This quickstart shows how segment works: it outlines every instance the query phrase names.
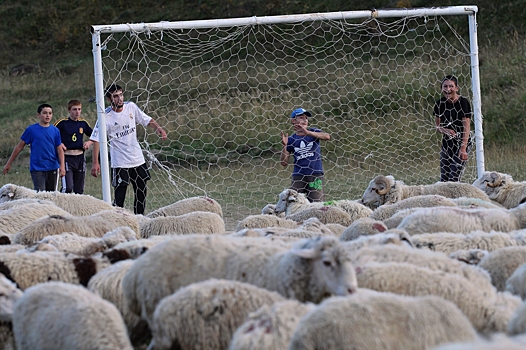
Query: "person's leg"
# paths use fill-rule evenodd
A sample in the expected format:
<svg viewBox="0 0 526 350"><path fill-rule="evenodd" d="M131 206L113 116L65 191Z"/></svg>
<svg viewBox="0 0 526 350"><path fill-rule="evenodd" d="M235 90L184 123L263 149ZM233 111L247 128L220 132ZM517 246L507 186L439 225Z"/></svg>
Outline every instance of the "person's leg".
<svg viewBox="0 0 526 350"><path fill-rule="evenodd" d="M46 187L46 177L45 172L39 171L33 171L35 172L31 172L31 176L34 186L34 190L38 192L41 191L45 191Z"/></svg>
<svg viewBox="0 0 526 350"><path fill-rule="evenodd" d="M134 214L144 214L146 205L147 187L147 182L150 178L149 172L145 164L135 168L134 180L132 183L134 187L135 196L134 203Z"/></svg>
<svg viewBox="0 0 526 350"><path fill-rule="evenodd" d="M46 177L46 185L45 190L51 192L58 191L59 181L60 180L58 170L51 170L53 171L48 171L44 172Z"/></svg>
<svg viewBox="0 0 526 350"><path fill-rule="evenodd" d="M461 160L458 156L453 157L452 160L450 167L451 170L450 175L450 180L448 181L460 182L461 177L463 173L467 162Z"/></svg>
<svg viewBox="0 0 526 350"><path fill-rule="evenodd" d="M312 202L323 202L324 197L323 184L323 176L307 176L306 179L308 184L307 187L307 198Z"/></svg>
<svg viewBox="0 0 526 350"><path fill-rule="evenodd" d="M75 168L73 172L73 192L77 194L83 194L84 190L85 178L85 171L86 167L85 158L83 154L81 155L76 156L75 163Z"/></svg>
<svg viewBox="0 0 526 350"><path fill-rule="evenodd" d="M304 176L300 175L293 175L292 178L291 182L290 189L296 190L298 193L302 193L306 194L308 193L307 186L307 182L304 180Z"/></svg>
<svg viewBox="0 0 526 350"><path fill-rule="evenodd" d="M65 162L66 174L62 179L62 187L61 192L68 193L72 193L73 189L74 177L74 168L73 157L68 155L65 155Z"/></svg>
<svg viewBox="0 0 526 350"><path fill-rule="evenodd" d="M441 182L445 182L449 181L450 167L451 163L451 159L447 149L442 148L440 154L440 180Z"/></svg>
<svg viewBox="0 0 526 350"><path fill-rule="evenodd" d="M112 184L114 188L114 199L113 206L124 207L124 203L126 195L127 186L129 183L129 174L128 169L124 168L113 168L112 171Z"/></svg>

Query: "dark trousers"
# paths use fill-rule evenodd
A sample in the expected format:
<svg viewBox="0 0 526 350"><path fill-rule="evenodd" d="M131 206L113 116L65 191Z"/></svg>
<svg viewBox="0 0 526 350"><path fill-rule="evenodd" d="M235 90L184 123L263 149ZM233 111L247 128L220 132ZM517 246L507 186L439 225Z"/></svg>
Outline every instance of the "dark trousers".
<svg viewBox="0 0 526 350"><path fill-rule="evenodd" d="M58 187L58 169L50 171L35 171L31 172L31 176L34 186L34 190L38 192L41 191L56 191Z"/></svg>
<svg viewBox="0 0 526 350"><path fill-rule="evenodd" d="M295 190L300 193L304 193L308 199L312 202L322 202L324 194L323 191L323 175L293 175L292 178L291 186L290 188Z"/></svg>
<svg viewBox="0 0 526 350"><path fill-rule="evenodd" d="M79 155L65 155L66 176L62 178L62 185L61 192L70 193L83 194L84 190L86 164L84 154Z"/></svg>
<svg viewBox="0 0 526 350"><path fill-rule="evenodd" d="M460 181L465 169L467 161L462 161L459 156L459 150L452 149L450 150L442 148L440 154L440 174L441 172L440 181L443 182L458 182Z"/></svg>
<svg viewBox="0 0 526 350"><path fill-rule="evenodd" d="M134 214L144 214L146 204L147 186L147 182L150 178L150 175L145 163L139 166L132 168L113 168L113 177L112 184L114 187L114 206L124 207L124 203L128 184L132 184L134 191Z"/></svg>

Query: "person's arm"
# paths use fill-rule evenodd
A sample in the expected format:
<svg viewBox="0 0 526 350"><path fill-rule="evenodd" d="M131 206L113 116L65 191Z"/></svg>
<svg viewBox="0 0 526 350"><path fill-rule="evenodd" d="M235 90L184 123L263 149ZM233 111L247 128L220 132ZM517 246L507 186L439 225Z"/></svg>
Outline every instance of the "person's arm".
<svg viewBox="0 0 526 350"><path fill-rule="evenodd" d="M306 134L306 135L314 137L320 140L330 140L330 134L323 132L319 131L321 132L312 131L307 129Z"/></svg>
<svg viewBox="0 0 526 350"><path fill-rule="evenodd" d="M23 140L20 140L20 141L15 147L11 155L3 169L3 174L6 175L10 170L12 163L20 153L22 151L26 144Z"/></svg>
<svg viewBox="0 0 526 350"><path fill-rule="evenodd" d="M466 161L468 158L467 150L467 146L469 141L470 129L470 118L463 118L462 123L463 121L462 145L461 143L461 145L459 153L459 156L461 160Z"/></svg>
<svg viewBox="0 0 526 350"><path fill-rule="evenodd" d="M59 175L60 177L64 177L66 174L65 165L64 148L65 148L64 144L61 143L60 145L56 147L58 157L60 165L59 171Z"/></svg>
<svg viewBox="0 0 526 350"><path fill-rule="evenodd" d="M93 143L94 145L94 142L90 140L89 140L85 142L84 141L83 148L85 150L86 150L90 148Z"/></svg>
<svg viewBox="0 0 526 350"><path fill-rule="evenodd" d="M455 137L456 135L456 134L455 130L443 127L440 124L440 117L436 116L438 117L435 117L435 128L437 131L439 133L451 136L451 137Z"/></svg>
<svg viewBox="0 0 526 350"><path fill-rule="evenodd" d="M158 134L161 139L164 140L167 138L167 134L161 126L152 118L148 124L148 126L150 126L154 128Z"/></svg>
<svg viewBox="0 0 526 350"><path fill-rule="evenodd" d="M280 164L285 167L288 166L290 154L287 150L288 138L288 134L282 131L281 134L282 150L280 156Z"/></svg>
<svg viewBox="0 0 526 350"><path fill-rule="evenodd" d="M100 143L92 140L93 145L92 156L92 162L91 175L97 178L100 173L99 155L100 151Z"/></svg>

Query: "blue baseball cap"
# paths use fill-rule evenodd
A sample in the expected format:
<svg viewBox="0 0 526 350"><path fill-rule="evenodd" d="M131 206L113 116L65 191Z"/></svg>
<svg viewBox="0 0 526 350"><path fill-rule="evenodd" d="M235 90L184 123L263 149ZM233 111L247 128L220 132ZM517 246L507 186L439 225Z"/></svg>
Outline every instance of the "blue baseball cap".
<svg viewBox="0 0 526 350"><path fill-rule="evenodd" d="M308 116L306 117L310 117L313 115L310 112L302 108L298 108L294 110L293 110L291 114L291 118L295 118L296 116L304 114Z"/></svg>

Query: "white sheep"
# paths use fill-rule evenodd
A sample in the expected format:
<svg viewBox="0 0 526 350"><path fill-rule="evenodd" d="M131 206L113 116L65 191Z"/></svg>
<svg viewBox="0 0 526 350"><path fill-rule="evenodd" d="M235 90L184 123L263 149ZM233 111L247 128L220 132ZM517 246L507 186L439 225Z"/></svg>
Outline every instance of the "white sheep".
<svg viewBox="0 0 526 350"><path fill-rule="evenodd" d="M47 246L48 245L55 247L57 251L79 255L85 255L87 256L110 249L120 243L124 242L137 240L135 231L126 226L122 226L115 229L104 234L101 238L85 237L80 236L74 233L68 232L62 233L58 235L47 236L40 240L28 246L28 251L50 250Z"/></svg>
<svg viewBox="0 0 526 350"><path fill-rule="evenodd" d="M7 210L0 211L0 231L6 234L14 234L27 225L32 223L38 219L50 215L70 215L69 213L52 203L47 204L37 203L30 203Z"/></svg>
<svg viewBox="0 0 526 350"><path fill-rule="evenodd" d="M182 199L171 204L165 206L151 212L146 215L147 217L152 218L170 216L178 216L186 214L197 211L211 212L223 217L222 207L217 201L209 197L199 196Z"/></svg>
<svg viewBox="0 0 526 350"><path fill-rule="evenodd" d="M526 301L523 301L519 307L515 311L508 325L507 331L509 335L517 335L526 333Z"/></svg>
<svg viewBox="0 0 526 350"><path fill-rule="evenodd" d="M399 263L395 262L383 263L371 262L361 266L355 265L359 287L385 292L390 292L403 295L416 296L433 295L441 297L454 303L468 318L477 331L484 334L489 334L495 332L505 332L509 321L514 311L521 303L520 298L513 296L509 293L492 293L495 295L488 295L487 291L482 288L477 284L458 274L448 273L406 263Z"/></svg>
<svg viewBox="0 0 526 350"><path fill-rule="evenodd" d="M47 349L98 349L102 350L133 349L128 337L122 318L114 305L82 287L62 282L50 282L37 285L27 289L15 305L13 316L13 328L17 349L22 350Z"/></svg>
<svg viewBox="0 0 526 350"><path fill-rule="evenodd" d="M22 251L14 253L4 253L0 254L0 273L4 274L7 278L16 283L19 288L24 290L36 284L51 281L60 281L75 284L87 285L91 277L104 268L110 266L110 262L107 259L94 256L90 257L83 257L57 252L44 252L40 251L31 253Z"/></svg>
<svg viewBox="0 0 526 350"><path fill-rule="evenodd" d="M122 279L134 262L134 260L124 260L116 263L100 271L91 278L87 286L87 289L115 305L122 316L128 332L131 341L133 345L139 345L151 338L151 333L147 323L134 313L130 311L125 299L122 284Z"/></svg>
<svg viewBox="0 0 526 350"><path fill-rule="evenodd" d="M420 208L409 208L407 209L403 209L397 212L390 217L384 220L383 221L383 222L388 229L390 229L397 228L400 224L404 218L408 216L416 211L422 209Z"/></svg>
<svg viewBox="0 0 526 350"><path fill-rule="evenodd" d="M396 181L392 175L386 176L380 175L371 180L361 199L361 203L369 207L374 208L387 204L393 204L407 198L422 195L440 195L449 198L467 197L472 198L479 198L490 202L489 197L481 190L473 185L459 182L438 182L434 184L426 185L407 185L400 181Z"/></svg>
<svg viewBox="0 0 526 350"><path fill-rule="evenodd" d="M113 247L104 251L102 255L106 258L113 264L119 261L130 259L136 259L147 251L154 246L160 243L164 242L173 238L175 236L167 235L163 235L159 236L152 236L146 239L141 239L120 243Z"/></svg>
<svg viewBox="0 0 526 350"><path fill-rule="evenodd" d="M261 213L263 215L274 215L280 217L285 217L285 213L276 213L275 208L276 208L276 204L272 204L268 203L270 204L265 205L262 210Z"/></svg>
<svg viewBox="0 0 526 350"><path fill-rule="evenodd" d="M460 250L453 252L449 254L449 258L463 262L469 265L478 265L483 258L489 254L488 250L474 249L467 250Z"/></svg>
<svg viewBox="0 0 526 350"><path fill-rule="evenodd" d="M229 350L256 350L279 349L287 349L293 334L301 318L315 307L315 304L309 303L303 303L293 300L285 300L287 301L277 302L270 306L263 306L248 316L243 324L237 328L230 343Z"/></svg>
<svg viewBox="0 0 526 350"><path fill-rule="evenodd" d="M279 194L279 200L275 207L275 213L279 214L285 212L286 218L294 214L309 208L332 207L336 207L341 209L348 214L350 218L350 222L363 217L367 217L372 213L371 209L366 207L357 201L349 200L340 200L325 202L324 203L320 202L311 203L304 194L292 189L286 189Z"/></svg>
<svg viewBox="0 0 526 350"><path fill-rule="evenodd" d="M235 330L242 325L246 317L252 312L265 305L270 305L286 299L278 293L263 289L250 284L237 281L210 279L205 281L191 284L162 299L156 307L151 325L152 341L149 346L149 350L171 350L175 344L182 349L227 349Z"/></svg>
<svg viewBox="0 0 526 350"><path fill-rule="evenodd" d="M287 238L310 238L325 235L334 235L332 231L316 217L313 217L306 220L300 225L297 223L295 228L276 227L269 227L262 229L246 229L230 234L234 236L270 237Z"/></svg>
<svg viewBox="0 0 526 350"><path fill-rule="evenodd" d="M56 192L37 192L26 187L10 184L5 184L0 189L0 203L15 200L27 198L32 198L52 201L56 205L72 215L78 216L91 215L103 210L110 210L114 208L112 205L104 201L88 195Z"/></svg>
<svg viewBox="0 0 526 350"><path fill-rule="evenodd" d="M458 207L465 208L505 208L504 206L492 200L488 201L483 199L478 198L458 197L460 198L455 198L451 199Z"/></svg>
<svg viewBox="0 0 526 350"><path fill-rule="evenodd" d="M343 241L344 245L347 249L351 251L355 251L363 248L368 246L377 245L388 245L386 244L402 245L410 247L414 247L411 238L405 231L397 230L389 230L389 231L372 235L362 236L350 241Z"/></svg>
<svg viewBox="0 0 526 350"><path fill-rule="evenodd" d="M292 220L283 218L273 215L268 215L261 214L257 215L250 215L246 217L242 220L238 222L237 226L235 227L234 231L239 231L244 229L273 227L296 228L299 226L297 221Z"/></svg>
<svg viewBox="0 0 526 350"><path fill-rule="evenodd" d="M233 237L217 235L188 235L179 236L157 245L138 258L123 279L123 289L131 310L150 323L157 303L164 297L189 284L212 278L235 280L248 283L277 292L288 298L306 301L318 302L330 294L347 295L356 290L355 275L354 269L348 259L346 251L336 237L324 236L299 241L290 249L290 245L278 240L272 241L259 238L243 237Z"/></svg>
<svg viewBox="0 0 526 350"><path fill-rule="evenodd" d="M286 219L292 220L300 223L310 218L318 218L322 223L327 224L332 223L339 224L345 226L349 225L354 221L351 217L347 212L340 208L335 206L323 206L319 207L309 207L302 210L286 216Z"/></svg>
<svg viewBox="0 0 526 350"><path fill-rule="evenodd" d="M433 348L432 350L524 350L526 347L526 336L523 335L510 337L500 333L489 336L489 340L485 337L478 337L474 342L456 342Z"/></svg>
<svg viewBox="0 0 526 350"><path fill-rule="evenodd" d="M361 218L355 221L343 231L339 238L342 241L350 241L362 236L372 235L384 232L388 230L387 226L381 221L377 220L368 217L366 218Z"/></svg>
<svg viewBox="0 0 526 350"><path fill-rule="evenodd" d="M225 224L223 218L218 214L212 212L202 211L195 211L189 213L177 216L159 216L151 219L140 224L140 234L141 238L146 238L157 235L166 235L203 234L225 234Z"/></svg>
<svg viewBox="0 0 526 350"><path fill-rule="evenodd" d="M396 202L391 204L382 205L378 207L371 213L369 217L376 220L382 221L391 217L396 213L400 211L405 209L429 207L444 206L457 206L453 199L445 197L440 195L421 195L409 197Z"/></svg>
<svg viewBox="0 0 526 350"><path fill-rule="evenodd" d="M12 317L14 306L17 301L23 294L21 290L17 288L15 284L4 276L5 275L0 274L0 347L3 349L15 349L15 342L12 330Z"/></svg>
<svg viewBox="0 0 526 350"><path fill-rule="evenodd" d="M126 226L131 228L139 236L140 231L137 219L134 215L127 211L120 209L104 210L89 216L55 215L43 217L26 226L16 233L14 243L28 245L36 242L47 236L56 235L66 232L72 232L83 237L102 237L106 233L119 227Z"/></svg>
<svg viewBox="0 0 526 350"><path fill-rule="evenodd" d="M490 276L488 272L480 267L469 265L453 259L442 253L425 250L415 249L407 246L391 245L379 245L369 246L353 252L351 256L353 265L359 266L364 265L370 262L385 263L395 262L396 263L407 263L437 271L442 271L448 273L457 274L465 278L478 286L481 294L487 298L495 296L497 292L496 288L492 285Z"/></svg>
<svg viewBox="0 0 526 350"><path fill-rule="evenodd" d="M506 287L506 282L518 267L525 263L526 263L526 246L513 246L498 249L492 252L481 260L478 266L486 270L490 275L492 280L492 284L496 287L498 291L503 291Z"/></svg>
<svg viewBox="0 0 526 350"><path fill-rule="evenodd" d="M477 249L490 252L504 247L513 246L517 246L526 244L526 240L522 239L523 234L510 232L497 232L493 231L489 232L474 231L466 234L462 234L447 232L440 232L416 234L411 236L413 242L416 248L428 249L433 251L442 252L446 254L451 254L454 252L464 250L475 250Z"/></svg>
<svg viewBox="0 0 526 350"><path fill-rule="evenodd" d="M486 193L490 199L502 205L507 208L514 208L526 201L526 181L520 182L514 181L511 175L503 173L486 171L472 184Z"/></svg>
<svg viewBox="0 0 526 350"><path fill-rule="evenodd" d="M472 341L476 339L476 332L464 314L453 303L434 296L422 296L418 297L404 296L388 293L381 293L360 288L357 293L348 297L333 297L326 300L308 313L301 319L293 335L289 349L313 350L318 349L330 350L351 349L393 349L416 350L429 349L434 346L455 341Z"/></svg>
<svg viewBox="0 0 526 350"><path fill-rule="evenodd" d="M511 293L520 297L524 300L526 299L526 263L525 263L518 266L511 275L505 282L505 290Z"/></svg>
<svg viewBox="0 0 526 350"><path fill-rule="evenodd" d="M526 227L526 203L511 209L493 209L489 208L471 209L464 209L456 207L447 207L421 208L412 213L404 218L397 227L406 230L410 235L439 232L466 233L477 231L489 232L493 231L508 232L521 229Z"/></svg>

